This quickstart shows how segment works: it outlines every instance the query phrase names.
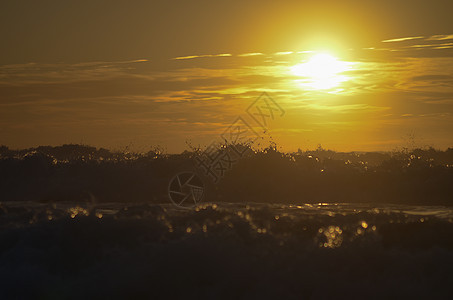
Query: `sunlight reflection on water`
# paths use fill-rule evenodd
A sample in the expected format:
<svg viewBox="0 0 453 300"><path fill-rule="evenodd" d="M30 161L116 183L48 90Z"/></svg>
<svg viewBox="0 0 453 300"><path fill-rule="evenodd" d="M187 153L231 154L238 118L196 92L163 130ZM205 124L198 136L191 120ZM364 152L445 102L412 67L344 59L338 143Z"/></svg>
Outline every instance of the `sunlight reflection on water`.
<svg viewBox="0 0 453 300"><path fill-rule="evenodd" d="M245 233L272 236L284 244L289 236L297 236L303 232L302 238L310 240L320 247L333 249L343 246L345 242L351 243L355 240L378 234L381 228L393 224L424 224L430 221L436 220L449 223L453 223L453 211L450 207L432 206L384 205L363 204L325 203L292 205L253 203L244 204L224 203L204 203L191 210L180 210L171 205L125 204L117 203L89 205L66 203L49 204L25 202L4 202L0 204L4 213L0 216L0 224L5 228L12 226L23 226L45 222L54 222L66 218L77 220L83 218L95 218L101 222L109 220L139 220L156 222L164 229L160 234L180 234L185 235L200 234L205 236L215 234L224 235L226 231L241 235Z"/></svg>

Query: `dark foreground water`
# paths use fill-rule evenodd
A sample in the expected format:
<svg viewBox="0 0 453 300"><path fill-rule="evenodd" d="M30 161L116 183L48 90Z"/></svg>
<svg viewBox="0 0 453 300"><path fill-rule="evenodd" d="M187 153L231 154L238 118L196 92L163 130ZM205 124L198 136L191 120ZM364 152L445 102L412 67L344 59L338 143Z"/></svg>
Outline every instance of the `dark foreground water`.
<svg viewBox="0 0 453 300"><path fill-rule="evenodd" d="M8 203L2 202L0 212L0 299L193 299L401 299L406 298L453 299L453 209L446 207L435 207L359 204L312 204L298 205L246 204L205 204L192 210L181 210L169 205L127 204L78 205L69 203L47 204L20 202Z"/></svg>

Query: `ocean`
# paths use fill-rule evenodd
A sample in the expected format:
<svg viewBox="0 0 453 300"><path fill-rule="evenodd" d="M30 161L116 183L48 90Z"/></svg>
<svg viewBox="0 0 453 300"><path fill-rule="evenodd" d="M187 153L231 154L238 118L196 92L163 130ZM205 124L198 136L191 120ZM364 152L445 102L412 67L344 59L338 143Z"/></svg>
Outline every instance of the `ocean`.
<svg viewBox="0 0 453 300"><path fill-rule="evenodd" d="M76 203L70 202L46 203L16 201L0 203L0 253L1 299L193 299L397 299L408 298L451 299L453 295L453 207L360 203L318 203L280 204L258 203L201 203L192 209L182 209L170 204L130 203Z"/></svg>

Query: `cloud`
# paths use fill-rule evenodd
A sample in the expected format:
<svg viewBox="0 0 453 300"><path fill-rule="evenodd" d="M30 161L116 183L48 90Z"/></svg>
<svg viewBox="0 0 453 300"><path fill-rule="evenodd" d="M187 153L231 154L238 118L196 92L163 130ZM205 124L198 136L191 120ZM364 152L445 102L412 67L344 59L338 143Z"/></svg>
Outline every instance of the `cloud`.
<svg viewBox="0 0 453 300"><path fill-rule="evenodd" d="M362 55L366 56L375 55L381 55L384 61L398 60L404 57L409 58L416 58L453 57L453 52L450 51L453 49L453 35L436 35L432 36L424 36L403 37L381 41L387 44L380 44L388 47L384 48L374 47L363 48L361 49L371 54L363 53ZM378 54L379 51L382 54ZM373 52L377 54L372 54Z"/></svg>
<svg viewBox="0 0 453 300"><path fill-rule="evenodd" d="M398 38L385 40L381 41L385 43L392 42L399 42L408 40L421 39L426 37L423 36L416 36L412 37L408 37Z"/></svg>
<svg viewBox="0 0 453 300"><path fill-rule="evenodd" d="M275 55L287 55L295 53L292 51L281 51L283 52L277 52L273 54Z"/></svg>
<svg viewBox="0 0 453 300"><path fill-rule="evenodd" d="M448 34L450 35L434 35L426 39L427 40L448 40L453 39L453 34Z"/></svg>
<svg viewBox="0 0 453 300"><path fill-rule="evenodd" d="M175 60L181 60L190 59L204 57L206 56L201 56L193 55L191 56L185 56L172 58Z"/></svg>
<svg viewBox="0 0 453 300"><path fill-rule="evenodd" d="M418 76L412 77L412 80L419 81L424 81L439 80L443 81L445 80L452 81L453 79L453 77L449 75L420 75L422 76Z"/></svg>
<svg viewBox="0 0 453 300"><path fill-rule="evenodd" d="M114 61L99 61L72 63L56 63L52 64L38 63L14 64L0 66L0 85L11 85L34 84L45 84L72 81L82 81L103 80L111 78L115 78L124 74L131 74L135 73L139 63L142 64L149 61L146 59L138 59L136 60ZM147 68L150 65L146 64Z"/></svg>
<svg viewBox="0 0 453 300"><path fill-rule="evenodd" d="M415 45L411 45L407 47L414 48L427 48L435 46L436 45L428 44L417 44Z"/></svg>
<svg viewBox="0 0 453 300"><path fill-rule="evenodd" d="M221 126L228 124L256 98L259 91L266 90L288 111L288 117L274 130L283 135L289 131L281 128L294 128L303 133L313 129L316 134L311 139L334 138L328 133L332 125L317 129L316 122L337 122L339 130L351 130L359 125L363 118L386 129L395 125L385 123L384 114L393 114L396 124L403 124L406 131L414 118L400 116L406 114L433 114L452 111L453 80L450 73L453 58L447 56L437 57L431 53L445 52L437 50L410 48L404 43L384 45L405 50L394 55L384 54L393 59L379 60L380 56L367 50L357 70L348 73L352 80L344 84L344 92L335 95L317 91L307 91L300 87L289 74L288 67L292 60L291 52L278 52L278 60L289 64L284 65L266 61L269 55L258 52L235 54L212 54L185 56L158 61L142 59L111 62L91 62L72 64L32 64L0 66L0 131L9 132L5 142L14 143L16 137L30 136L29 143L60 142L67 137L105 145L115 145L117 139L127 141L132 137L145 141L151 141L175 147L188 136L207 138L206 134L215 135ZM436 48L449 43L433 41L423 42ZM225 57L230 59L214 59L196 60L196 58ZM414 55L426 54L430 56L414 59ZM434 131L437 125L434 120L429 129ZM60 140L50 138L54 135L62 136ZM438 121L451 124L451 115L448 120Z"/></svg>
<svg viewBox="0 0 453 300"><path fill-rule="evenodd" d="M247 53L237 55L240 57L258 56L265 55L262 53L256 52L254 53Z"/></svg>
<svg viewBox="0 0 453 300"><path fill-rule="evenodd" d="M439 46L432 48L435 49L439 50L442 49L449 49L453 48L453 45L448 45L450 46Z"/></svg>
<svg viewBox="0 0 453 300"><path fill-rule="evenodd" d="M233 54L225 53L221 53L223 54L219 54L211 55L213 54L199 55L194 55L171 58L174 60L182 60L198 58L202 58L219 57L231 57L232 55Z"/></svg>
<svg viewBox="0 0 453 300"><path fill-rule="evenodd" d="M357 104L334 105L311 104L308 104L307 107L317 110L327 110L339 112L344 111L342 112L349 111L357 111L362 110L362 111L366 110L371 111L382 111L391 109L391 107L383 106L378 106L360 103L355 103Z"/></svg>
<svg viewBox="0 0 453 300"><path fill-rule="evenodd" d="M438 44L434 43L432 44L419 44L407 46L409 48L423 48L440 49L444 49L453 48L453 43L442 43Z"/></svg>

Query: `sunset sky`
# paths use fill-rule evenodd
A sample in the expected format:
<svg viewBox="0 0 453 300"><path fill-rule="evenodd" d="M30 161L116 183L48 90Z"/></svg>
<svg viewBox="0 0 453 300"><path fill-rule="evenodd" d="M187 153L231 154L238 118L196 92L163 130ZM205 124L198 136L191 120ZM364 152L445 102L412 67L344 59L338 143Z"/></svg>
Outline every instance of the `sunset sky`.
<svg viewBox="0 0 453 300"><path fill-rule="evenodd" d="M207 146L241 115L265 140L271 138L285 151L312 149L318 145L338 151L392 150L408 146L444 148L453 146L453 0L417 1L347 1L198 1L118 1L110 0L72 1L30 1L16 0L0 2L0 143L13 148L80 143L120 150L128 147L137 151L145 151L159 145L171 153L187 150L187 143ZM248 118L246 109L265 91L285 112L269 122L267 131Z"/></svg>

